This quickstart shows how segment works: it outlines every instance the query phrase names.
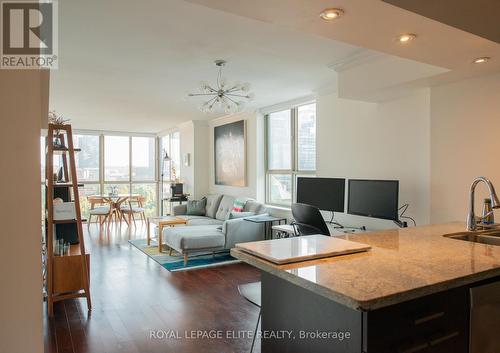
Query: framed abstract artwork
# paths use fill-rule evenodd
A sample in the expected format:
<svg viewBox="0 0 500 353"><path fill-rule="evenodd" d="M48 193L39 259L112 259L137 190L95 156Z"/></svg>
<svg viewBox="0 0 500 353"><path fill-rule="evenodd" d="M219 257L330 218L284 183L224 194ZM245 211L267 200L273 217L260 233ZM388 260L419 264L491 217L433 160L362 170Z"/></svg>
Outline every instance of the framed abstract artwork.
<svg viewBox="0 0 500 353"><path fill-rule="evenodd" d="M215 185L221 185L242 187L246 186L246 120L242 120L214 127L214 149Z"/></svg>

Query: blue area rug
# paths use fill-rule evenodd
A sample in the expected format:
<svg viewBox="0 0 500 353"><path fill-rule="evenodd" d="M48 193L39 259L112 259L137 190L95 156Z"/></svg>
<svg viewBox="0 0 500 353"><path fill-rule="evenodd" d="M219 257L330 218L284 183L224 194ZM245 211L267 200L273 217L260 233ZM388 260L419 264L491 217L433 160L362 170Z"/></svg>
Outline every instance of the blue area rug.
<svg viewBox="0 0 500 353"><path fill-rule="evenodd" d="M166 248L160 253L158 250L158 246L154 243L148 246L146 239L137 239L133 240L129 240L129 243L168 270L172 272L198 269L231 264L241 262L233 257L227 251L218 253L213 256L212 253L195 253L189 256L187 265L184 265L183 256L175 251L170 257Z"/></svg>

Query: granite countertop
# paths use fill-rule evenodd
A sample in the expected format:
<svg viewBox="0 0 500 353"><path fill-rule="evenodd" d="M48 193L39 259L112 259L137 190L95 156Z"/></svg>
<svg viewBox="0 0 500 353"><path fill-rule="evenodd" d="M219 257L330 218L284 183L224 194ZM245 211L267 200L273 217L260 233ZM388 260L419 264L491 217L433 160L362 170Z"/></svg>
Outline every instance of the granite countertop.
<svg viewBox="0 0 500 353"><path fill-rule="evenodd" d="M476 243L447 238L441 235L465 231L465 225L460 222L454 223L343 235L338 237L372 246L372 251L284 265L277 265L236 248L231 249L231 255L251 265L353 309L368 311L391 305L449 289L500 276L500 246Z"/></svg>

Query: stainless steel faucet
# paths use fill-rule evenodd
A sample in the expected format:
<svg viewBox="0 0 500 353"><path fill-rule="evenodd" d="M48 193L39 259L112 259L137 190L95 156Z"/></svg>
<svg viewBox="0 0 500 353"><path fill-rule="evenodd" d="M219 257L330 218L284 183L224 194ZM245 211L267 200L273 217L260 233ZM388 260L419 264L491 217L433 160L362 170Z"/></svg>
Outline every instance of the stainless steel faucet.
<svg viewBox="0 0 500 353"><path fill-rule="evenodd" d="M478 219L475 215L475 189L479 182L484 182L487 186L489 190L492 208L495 209L500 208L500 202L496 193L495 189L490 180L484 177L476 177L470 187L469 200L469 208L466 222L468 231L475 231L477 228Z"/></svg>

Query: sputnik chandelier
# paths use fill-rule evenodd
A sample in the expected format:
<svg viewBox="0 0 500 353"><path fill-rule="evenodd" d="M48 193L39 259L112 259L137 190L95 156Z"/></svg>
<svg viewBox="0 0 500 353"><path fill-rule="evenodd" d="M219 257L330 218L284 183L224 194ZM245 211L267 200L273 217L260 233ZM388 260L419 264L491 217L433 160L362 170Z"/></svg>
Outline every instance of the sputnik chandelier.
<svg viewBox="0 0 500 353"><path fill-rule="evenodd" d="M218 69L216 85L214 88L206 82L201 82L199 88L199 92L195 93L187 93L188 97L203 97L208 99L200 105L200 110L205 113L209 113L219 109L227 113L233 113L241 110L246 103L254 98L253 93L249 93L250 89L250 84L248 83L229 85L222 75L222 71L227 62L219 59L214 62Z"/></svg>

